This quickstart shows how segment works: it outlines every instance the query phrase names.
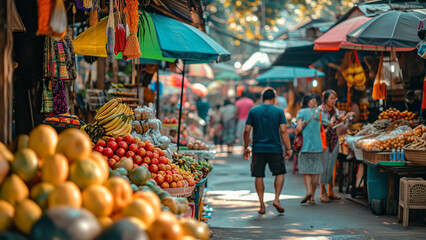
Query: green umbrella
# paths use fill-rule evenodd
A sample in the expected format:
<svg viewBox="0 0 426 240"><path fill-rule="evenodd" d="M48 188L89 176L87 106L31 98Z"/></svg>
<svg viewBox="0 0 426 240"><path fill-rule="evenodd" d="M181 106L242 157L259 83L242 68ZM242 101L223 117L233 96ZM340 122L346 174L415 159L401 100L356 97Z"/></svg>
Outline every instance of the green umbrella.
<svg viewBox="0 0 426 240"><path fill-rule="evenodd" d="M233 72L225 71L227 72L222 72L218 74L215 76L215 80L232 80L237 81L241 80L241 78L237 73Z"/></svg>

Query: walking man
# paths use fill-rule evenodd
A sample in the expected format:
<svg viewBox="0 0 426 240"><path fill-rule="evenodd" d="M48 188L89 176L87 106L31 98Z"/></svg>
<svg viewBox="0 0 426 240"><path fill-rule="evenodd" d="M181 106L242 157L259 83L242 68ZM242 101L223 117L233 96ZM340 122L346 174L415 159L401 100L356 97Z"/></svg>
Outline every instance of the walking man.
<svg viewBox="0 0 426 240"><path fill-rule="evenodd" d="M249 138L251 129L253 128L252 159L251 166L251 176L255 178L255 186L260 202L260 207L259 214L265 214L264 191L264 184L263 179L265 176L265 169L267 163L275 179L274 183L275 195L273 205L279 213L283 213L285 209L281 206L279 198L284 182L284 175L286 171L284 160L290 158L292 154L289 137L287 131L285 114L283 110L275 106L276 96L275 90L271 88L266 88L262 93L262 104L251 109L249 112L244 132L244 158L248 160L250 155L249 144ZM285 147L285 152L283 157L283 149L282 142Z"/></svg>

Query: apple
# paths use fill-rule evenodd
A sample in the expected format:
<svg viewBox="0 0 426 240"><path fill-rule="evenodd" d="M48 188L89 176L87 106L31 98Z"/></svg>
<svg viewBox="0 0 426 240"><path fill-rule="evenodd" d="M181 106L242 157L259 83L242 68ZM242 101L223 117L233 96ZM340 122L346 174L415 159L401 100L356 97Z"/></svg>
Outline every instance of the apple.
<svg viewBox="0 0 426 240"><path fill-rule="evenodd" d="M157 165L159 166L158 167L160 171L166 171L166 165L162 163L161 163Z"/></svg>
<svg viewBox="0 0 426 240"><path fill-rule="evenodd" d="M154 148L153 153L159 154L158 148Z"/></svg>
<svg viewBox="0 0 426 240"><path fill-rule="evenodd" d="M165 188L163 189L169 188L169 184L167 182L163 182L161 185L161 188Z"/></svg>
<svg viewBox="0 0 426 240"><path fill-rule="evenodd" d="M173 169L172 172L174 174L178 174L178 171L175 169Z"/></svg>
<svg viewBox="0 0 426 240"><path fill-rule="evenodd" d="M153 173L157 173L158 171L158 166L153 164L151 164L149 168L150 172Z"/></svg>
<svg viewBox="0 0 426 240"><path fill-rule="evenodd" d="M113 150L110 148L108 147L104 149L103 154L105 156L109 158L113 158L112 157L114 154Z"/></svg>
<svg viewBox="0 0 426 240"><path fill-rule="evenodd" d="M112 137L108 139L107 142L115 141L115 138L112 138Z"/></svg>
<svg viewBox="0 0 426 240"><path fill-rule="evenodd" d="M147 143L145 149L148 151L152 151L150 152L154 151L155 148L153 144L151 143Z"/></svg>
<svg viewBox="0 0 426 240"><path fill-rule="evenodd" d="M126 152L128 149L128 145L125 141L121 141L119 142L118 143L118 147L121 148L123 148Z"/></svg>
<svg viewBox="0 0 426 240"><path fill-rule="evenodd" d="M96 147L100 146L104 148L105 148L107 144L106 143L104 140L100 140L96 143Z"/></svg>
<svg viewBox="0 0 426 240"><path fill-rule="evenodd" d="M166 182L171 183L173 182L173 178L172 175L166 175L165 180Z"/></svg>
<svg viewBox="0 0 426 240"><path fill-rule="evenodd" d="M145 140L144 143L147 144L152 142L149 140Z"/></svg>
<svg viewBox="0 0 426 240"><path fill-rule="evenodd" d="M130 158L134 158L135 157L135 153L132 151L127 151L126 153L126 157Z"/></svg>
<svg viewBox="0 0 426 240"><path fill-rule="evenodd" d="M116 140L117 143L123 141L123 137L117 137Z"/></svg>
<svg viewBox="0 0 426 240"><path fill-rule="evenodd" d="M119 161L120 159L121 158L117 155L113 155L113 157L112 157L114 160Z"/></svg>
<svg viewBox="0 0 426 240"><path fill-rule="evenodd" d="M108 148L110 148L115 152L118 148L118 144L114 141L109 141L107 145Z"/></svg>
<svg viewBox="0 0 426 240"><path fill-rule="evenodd" d="M183 183L180 181L178 181L177 184L177 188L181 188L184 187Z"/></svg>
<svg viewBox="0 0 426 240"><path fill-rule="evenodd" d="M166 117L165 117L163 121L163 123L167 124L167 122L168 124L170 120Z"/></svg>
<svg viewBox="0 0 426 240"><path fill-rule="evenodd" d="M135 163L133 165L133 169L137 167L139 167L139 165Z"/></svg>
<svg viewBox="0 0 426 240"><path fill-rule="evenodd" d="M108 160L108 164L110 168L113 168L117 161L115 159L111 158Z"/></svg>
<svg viewBox="0 0 426 240"><path fill-rule="evenodd" d="M143 142L138 142L137 144L139 148L145 148L146 144Z"/></svg>
<svg viewBox="0 0 426 240"><path fill-rule="evenodd" d="M172 174L173 180L175 182L179 181L179 179L178 174Z"/></svg>
<svg viewBox="0 0 426 240"><path fill-rule="evenodd" d="M177 167L176 166L175 164L171 164L171 170L173 170Z"/></svg>
<svg viewBox="0 0 426 240"><path fill-rule="evenodd" d="M161 156L165 156L165 152L164 151L160 149L159 152L160 157Z"/></svg>
<svg viewBox="0 0 426 240"><path fill-rule="evenodd" d="M177 174L178 176L178 180L181 181L183 180L183 176L179 174Z"/></svg>
<svg viewBox="0 0 426 240"><path fill-rule="evenodd" d="M178 121L176 117L173 117L170 121L170 123L174 124L178 123Z"/></svg>
<svg viewBox="0 0 426 240"><path fill-rule="evenodd" d="M159 175L161 175L165 177L167 175L164 171L160 171L160 170L156 173Z"/></svg>
<svg viewBox="0 0 426 240"><path fill-rule="evenodd" d="M116 152L115 154L119 157L121 158L121 157L125 156L126 152L127 151L122 148L119 148Z"/></svg>
<svg viewBox="0 0 426 240"><path fill-rule="evenodd" d="M135 143L133 143L129 145L129 150L134 152L137 153L139 149L138 150L138 145Z"/></svg>
<svg viewBox="0 0 426 240"><path fill-rule="evenodd" d="M153 153L150 151L146 151L146 156L150 158L153 158Z"/></svg>
<svg viewBox="0 0 426 240"><path fill-rule="evenodd" d="M159 160L156 158L152 158L151 160L151 164L158 165L160 164Z"/></svg>
<svg viewBox="0 0 426 240"><path fill-rule="evenodd" d="M159 154L154 152L153 154L153 158L158 158L159 160Z"/></svg>
<svg viewBox="0 0 426 240"><path fill-rule="evenodd" d="M155 177L155 180L159 186L160 185L163 183L164 183L164 176L160 175L158 175Z"/></svg>
<svg viewBox="0 0 426 240"><path fill-rule="evenodd" d="M168 164L166 166L166 170L171 170L172 169L172 165Z"/></svg>
<svg viewBox="0 0 426 240"><path fill-rule="evenodd" d="M168 175L172 175L173 174L170 170L166 170L166 174Z"/></svg>
<svg viewBox="0 0 426 240"><path fill-rule="evenodd" d="M134 139L133 136L129 135L126 135L123 139L123 140L128 143L127 144L131 145L130 144L134 143Z"/></svg>
<svg viewBox="0 0 426 240"><path fill-rule="evenodd" d="M168 160L168 164L171 165L172 163L172 162L169 158Z"/></svg>
<svg viewBox="0 0 426 240"><path fill-rule="evenodd" d="M194 179L189 178L185 180L188 182L188 186L194 186L195 184L195 183Z"/></svg>
<svg viewBox="0 0 426 240"><path fill-rule="evenodd" d="M143 148L139 148L137 152L137 156L138 155L142 157L144 157L146 154L146 150Z"/></svg>
<svg viewBox="0 0 426 240"><path fill-rule="evenodd" d="M104 149L105 148L101 146L97 146L95 149L95 151L99 152L99 153L103 154Z"/></svg>
<svg viewBox="0 0 426 240"><path fill-rule="evenodd" d="M142 162L148 164L148 165L151 164L151 159L147 157L144 157L142 160ZM138 154L137 156L139 156Z"/></svg>
<svg viewBox="0 0 426 240"><path fill-rule="evenodd" d="M143 166L147 168L149 171L149 164L145 163L142 163L141 166Z"/></svg>
<svg viewBox="0 0 426 240"><path fill-rule="evenodd" d="M168 163L168 159L166 157L162 156L158 158L160 162L161 163L167 165Z"/></svg>
<svg viewBox="0 0 426 240"><path fill-rule="evenodd" d="M170 182L170 187L172 188L176 188L177 187L177 183L176 182L172 182L171 184Z"/></svg>
<svg viewBox="0 0 426 240"><path fill-rule="evenodd" d="M156 173L151 173L151 179L155 179L157 175Z"/></svg>
<svg viewBox="0 0 426 240"><path fill-rule="evenodd" d="M138 155L137 154L134 158L134 163L138 164L139 165L143 162L142 159L143 158Z"/></svg>

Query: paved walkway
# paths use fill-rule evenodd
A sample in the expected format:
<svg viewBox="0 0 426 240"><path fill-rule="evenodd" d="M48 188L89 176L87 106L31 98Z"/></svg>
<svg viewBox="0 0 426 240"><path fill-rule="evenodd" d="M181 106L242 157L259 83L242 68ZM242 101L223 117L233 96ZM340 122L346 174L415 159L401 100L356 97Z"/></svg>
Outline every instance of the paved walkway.
<svg viewBox="0 0 426 240"><path fill-rule="evenodd" d="M254 179L250 177L250 162L243 159L240 153L242 149L236 149L235 155L229 157L225 154L218 153L214 165L214 169L209 177L208 184L207 200L214 209L211 219L208 223L213 233L212 239L339 239L426 239L426 226L419 222L410 222L408 229L403 227L397 221L396 216L385 215L380 217L372 214L371 209L343 198L329 203L321 203L315 195L316 205L303 205L299 203L305 192L304 184L301 175L292 175L292 162L288 162L285 182L281 198L281 203L285 208L285 214L278 214L272 204L274 194L272 174L267 169L265 181L265 199L267 206L265 215L259 215L257 212L259 208L257 196L254 187Z"/></svg>

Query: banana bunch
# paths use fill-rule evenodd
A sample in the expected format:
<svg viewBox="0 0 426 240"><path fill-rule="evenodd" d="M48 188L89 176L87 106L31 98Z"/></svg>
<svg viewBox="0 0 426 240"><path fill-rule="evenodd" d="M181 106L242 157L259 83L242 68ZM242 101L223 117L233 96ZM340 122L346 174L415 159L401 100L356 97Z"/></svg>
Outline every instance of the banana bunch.
<svg viewBox="0 0 426 240"><path fill-rule="evenodd" d="M105 134L104 128L102 126L95 124L89 124L82 126L81 129L79 129L85 132L89 135L92 140L92 142L97 143Z"/></svg>
<svg viewBox="0 0 426 240"><path fill-rule="evenodd" d="M98 111L95 117L95 125L101 126L104 130L105 136L113 137L116 138L116 137L126 135L130 133L132 129L130 122L134 114L132 110L127 104L121 103L121 99L113 99L108 102L101 108Z"/></svg>

